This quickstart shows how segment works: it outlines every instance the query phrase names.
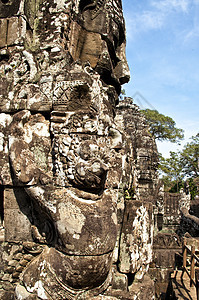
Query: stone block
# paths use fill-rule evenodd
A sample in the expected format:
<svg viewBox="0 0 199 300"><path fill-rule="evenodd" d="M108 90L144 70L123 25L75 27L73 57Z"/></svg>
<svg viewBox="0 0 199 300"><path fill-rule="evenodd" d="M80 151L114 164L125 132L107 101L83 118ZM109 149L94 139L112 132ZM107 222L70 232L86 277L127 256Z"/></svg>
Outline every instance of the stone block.
<svg viewBox="0 0 199 300"><path fill-rule="evenodd" d="M155 288L156 294L158 299L161 299L161 295L165 295L168 287L170 275L173 271L173 268L164 269L156 268L149 268L149 273L150 277L154 279L155 283Z"/></svg>
<svg viewBox="0 0 199 300"><path fill-rule="evenodd" d="M149 274L152 279L160 283L161 282L168 282L169 280L170 275L173 271L173 268L162 269L158 268L149 268Z"/></svg>
<svg viewBox="0 0 199 300"><path fill-rule="evenodd" d="M31 224L28 218L30 215L30 200L28 196L25 192L23 188L18 188L6 188L4 191L4 215L5 237L5 241L19 241L32 240L31 231Z"/></svg>
<svg viewBox="0 0 199 300"><path fill-rule="evenodd" d="M31 226L30 221L29 221L27 216L24 214L18 209L6 209L4 213L5 234L5 241L12 242L17 241L21 241L32 240L31 231Z"/></svg>
<svg viewBox="0 0 199 300"><path fill-rule="evenodd" d="M115 270L114 269L112 283L112 287L113 289L127 291L128 284L128 280L127 275L123 274L120 273Z"/></svg>
<svg viewBox="0 0 199 300"><path fill-rule="evenodd" d="M119 266L120 272L125 273L133 273L139 270L143 264L146 268L152 259L152 228L152 218L151 214L152 210L152 205L149 203L143 203L140 201L126 201L126 206L124 216L123 226L121 235L120 248L119 259L120 263Z"/></svg>
<svg viewBox="0 0 199 300"><path fill-rule="evenodd" d="M13 188L6 188L4 191L4 209L17 209L23 211L23 212L28 214L28 213L30 209L30 201L29 197L22 187L17 188L17 187Z"/></svg>
<svg viewBox="0 0 199 300"><path fill-rule="evenodd" d="M0 22L0 48L2 48L6 46L7 29L7 19L1 19Z"/></svg>
<svg viewBox="0 0 199 300"><path fill-rule="evenodd" d="M21 18L16 17L12 17L8 19L8 23L7 40L7 45L9 46L13 45L18 44L20 43L21 39L25 34L25 21Z"/></svg>
<svg viewBox="0 0 199 300"><path fill-rule="evenodd" d="M128 299L137 299L139 300L146 299L150 300L155 299L155 288L154 281L147 275L145 275L142 282L133 282L133 284L129 286L129 291L131 295L131 298Z"/></svg>
<svg viewBox="0 0 199 300"><path fill-rule="evenodd" d="M160 249L162 250L155 250L154 253L154 261L157 268L174 268L175 266L175 256L176 250L173 250L173 252L170 248L169 250L165 249Z"/></svg>
<svg viewBox="0 0 199 300"><path fill-rule="evenodd" d="M9 19L8 20L8 24L7 41L7 45L12 45L17 42L15 42L19 37L18 19L18 18L19 17L13 17Z"/></svg>

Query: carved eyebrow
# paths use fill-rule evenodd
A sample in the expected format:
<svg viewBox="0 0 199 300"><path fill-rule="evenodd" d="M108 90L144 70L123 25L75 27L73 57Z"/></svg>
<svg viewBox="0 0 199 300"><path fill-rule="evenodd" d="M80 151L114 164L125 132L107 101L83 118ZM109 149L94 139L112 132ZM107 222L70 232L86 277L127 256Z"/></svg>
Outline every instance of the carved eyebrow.
<svg viewBox="0 0 199 300"><path fill-rule="evenodd" d="M79 6L80 11L82 12L87 9L91 8L95 8L96 6L96 2L98 1L94 0L88 0L84 1L86 0L81 0Z"/></svg>

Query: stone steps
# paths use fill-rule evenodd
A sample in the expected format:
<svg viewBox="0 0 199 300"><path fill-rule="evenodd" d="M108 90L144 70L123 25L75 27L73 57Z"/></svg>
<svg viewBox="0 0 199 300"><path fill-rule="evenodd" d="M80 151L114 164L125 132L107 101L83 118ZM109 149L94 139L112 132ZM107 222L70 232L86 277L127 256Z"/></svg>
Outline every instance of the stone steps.
<svg viewBox="0 0 199 300"><path fill-rule="evenodd" d="M196 291L196 289L194 285L193 284L191 288L190 285L190 281L189 277L186 272L184 272L181 270L175 270L171 275L171 281L172 287L174 294L174 298L172 299L178 299L193 300L197 300Z"/></svg>

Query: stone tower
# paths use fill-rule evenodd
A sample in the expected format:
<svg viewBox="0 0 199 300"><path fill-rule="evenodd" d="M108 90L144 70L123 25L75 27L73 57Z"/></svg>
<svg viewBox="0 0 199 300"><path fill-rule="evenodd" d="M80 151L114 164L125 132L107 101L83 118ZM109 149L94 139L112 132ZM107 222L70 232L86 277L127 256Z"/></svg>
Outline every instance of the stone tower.
<svg viewBox="0 0 199 300"><path fill-rule="evenodd" d="M1 297L15 299L101 299L102 292L105 297L114 296L114 290L122 290L131 300L131 277L136 274L141 279L147 270L152 254L152 197L156 182L156 150L154 142L147 132L147 128L141 115L128 100L116 108L122 84L128 82L130 77L125 55L125 27L121 0L50 0L46 1L34 0L0 0L0 196L1 221L3 234L1 247L2 267L1 279L4 288L0 292ZM5 289L6 283L11 289Z"/></svg>

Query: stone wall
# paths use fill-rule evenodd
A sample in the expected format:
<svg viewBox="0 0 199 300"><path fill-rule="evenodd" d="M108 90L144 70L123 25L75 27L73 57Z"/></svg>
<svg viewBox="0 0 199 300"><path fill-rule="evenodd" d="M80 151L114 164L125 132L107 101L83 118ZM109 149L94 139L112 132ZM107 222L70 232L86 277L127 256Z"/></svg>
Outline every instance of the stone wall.
<svg viewBox="0 0 199 300"><path fill-rule="evenodd" d="M36 0L0 1L0 89L0 186L1 232L1 280L0 295L2 299L89 299L119 299L121 294L126 299L143 299L147 293L152 300L154 296L153 282L146 276L152 256L153 234L153 206L157 181L157 150L154 140L149 133L144 117L130 99L119 102L118 97L121 90L121 85L129 81L129 71L125 56L125 27L120 0L81 1L55 0L44 1Z"/></svg>
<svg viewBox="0 0 199 300"><path fill-rule="evenodd" d="M154 233L153 256L153 261L150 265L149 274L150 272L151 278L155 278L155 290L157 299L167 299L168 296L170 275L176 268L182 268L182 238L186 232L192 233L196 232L197 224L193 224L196 217L192 216L189 218L189 210L191 201L190 198L190 194L181 190L180 193L172 193L164 192L164 188L160 182L156 199L155 198L154 213Z"/></svg>
<svg viewBox="0 0 199 300"><path fill-rule="evenodd" d="M149 132L147 124L144 115L140 111L139 107L133 103L133 99L125 97L125 99L119 103L117 107L116 122L118 122L119 129L124 132L126 136L131 142L133 146L132 153L135 161L136 167L136 178L137 182L135 184L136 188L136 195L139 195L140 200L153 202L156 197L156 192L159 180L157 172L158 162L158 156L157 147L154 139Z"/></svg>
<svg viewBox="0 0 199 300"><path fill-rule="evenodd" d="M190 208L191 201L190 194L185 193L182 189L179 193L174 193L164 192L164 187L159 186L157 196L155 202L154 208L155 228L155 236L158 232L163 231L173 233L177 232L179 229L181 223L182 217L182 209L186 209L189 210Z"/></svg>
<svg viewBox="0 0 199 300"><path fill-rule="evenodd" d="M147 152L149 165L145 164L146 172L152 173L148 180L148 185L141 185L142 181L139 182L139 172L140 165L136 163L137 154L136 151L139 150L136 137L137 131L130 132L134 138L133 143L130 137L125 142L129 150L123 156L131 168L123 168L122 177L118 191L117 210L118 228L116 246L114 250L112 272L112 284L106 293L107 295L113 295L117 296L116 290L120 290L121 293L130 299L135 293L135 285L139 291L140 297L146 292L145 285L147 279L150 289L152 282L143 275L148 271L149 264L152 260L153 236L153 201L154 191L151 187L156 186L156 169L153 167L156 162L151 160L156 156L155 145L152 152L150 147ZM29 259L39 255L43 249L44 244L38 231L32 223L32 201L26 192L20 187L10 188L4 187L4 213L5 235L5 242L2 246L5 254L8 251L4 264L2 276L3 288L8 284L11 290L14 294L14 287L13 283L18 282L20 274L26 269L25 261L28 255ZM122 120L124 123L128 112L128 121L134 129L140 115L140 123L144 128L143 135L147 133L145 121L136 106L132 104L132 100L128 99L123 102L117 107L119 118L116 116L115 124ZM21 258L17 261L13 262L12 270L9 268L16 255ZM146 198L139 193L140 188L145 191ZM126 128L124 126L120 133L125 133ZM146 138L151 139L150 143L154 143L149 134ZM23 285L17 288L19 291L23 290ZM141 135L142 129L140 127L139 134ZM132 282L131 276L136 277ZM21 268L21 260L24 265ZM144 291L140 295L140 289ZM153 296L154 291L150 291ZM17 249L14 252L13 247ZM151 152L153 156L151 159ZM129 180L129 173L131 178ZM42 222L40 220L40 227ZM143 165L142 170L144 171Z"/></svg>
<svg viewBox="0 0 199 300"><path fill-rule="evenodd" d="M181 220L180 225L178 231L179 236L183 236L187 233L190 235L188 236L197 237L199 236L199 218L194 215L191 215L187 209L185 208L184 207L181 211Z"/></svg>
<svg viewBox="0 0 199 300"><path fill-rule="evenodd" d="M169 283L170 275L173 271L177 267L181 266L181 258L179 255L180 252L181 254L182 244L181 240L177 234L169 233L160 233L155 236L154 240L153 249L153 260L150 266L149 273L151 277L155 280L155 289L156 299L167 299L166 296Z"/></svg>

